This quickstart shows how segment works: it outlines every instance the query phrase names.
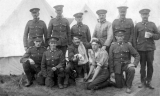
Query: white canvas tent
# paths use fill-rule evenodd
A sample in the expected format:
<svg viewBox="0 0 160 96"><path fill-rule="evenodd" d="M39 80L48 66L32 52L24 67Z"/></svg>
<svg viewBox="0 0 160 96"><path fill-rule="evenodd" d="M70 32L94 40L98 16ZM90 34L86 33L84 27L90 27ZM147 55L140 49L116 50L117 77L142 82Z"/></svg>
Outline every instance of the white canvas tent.
<svg viewBox="0 0 160 96"><path fill-rule="evenodd" d="M92 36L94 29L97 22L97 17L96 16L89 7L85 4L81 11L79 11L83 13L83 22L82 20L83 24L89 25L88 26L89 28ZM75 20L71 23L70 27L71 27L76 24L76 20Z"/></svg>
<svg viewBox="0 0 160 96"><path fill-rule="evenodd" d="M51 16L55 17L55 13L52 7L44 0L22 0L18 7L15 9L6 21L5 23L0 26L0 63L0 74L21 74L23 71L23 69L20 63L19 64L20 55L21 57L24 53L23 43L23 39L24 29L27 22L32 19L31 13L28 11L32 8L36 8L35 7L42 9L40 11L40 19L44 21L48 25L49 22L51 18L50 16Z"/></svg>

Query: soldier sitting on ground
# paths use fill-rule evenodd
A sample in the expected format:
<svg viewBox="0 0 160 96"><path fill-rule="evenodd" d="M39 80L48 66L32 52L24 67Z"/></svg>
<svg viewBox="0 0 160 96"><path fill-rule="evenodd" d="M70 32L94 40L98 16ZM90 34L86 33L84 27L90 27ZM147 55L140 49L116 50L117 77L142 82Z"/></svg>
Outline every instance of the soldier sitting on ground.
<svg viewBox="0 0 160 96"><path fill-rule="evenodd" d="M89 48L89 45L85 43L84 45L83 41L82 43L80 39L82 35L78 34L74 34L72 37L72 42L73 42L68 48L68 56L69 62L66 66L65 73L66 73L65 78L64 87L67 87L68 85L69 76L71 76L71 74L73 71L74 69L75 71L76 72L78 76L76 76L82 78L86 76L87 76L87 65L88 59L87 55L86 48Z"/></svg>
<svg viewBox="0 0 160 96"><path fill-rule="evenodd" d="M21 63L23 63L23 68L28 80L27 84L24 86L29 87L33 82L35 73L36 75L40 72L41 68L41 62L44 51L46 51L46 48L41 46L42 42L42 39L38 38L37 38L34 40L35 46L33 46L27 49L26 53L24 54L20 60ZM41 80L44 78L41 78L37 79L38 82L43 85L45 83L38 80L42 79Z"/></svg>
<svg viewBox="0 0 160 96"><path fill-rule="evenodd" d="M89 49L88 52L89 58L89 62L91 66L90 65L90 70L88 75L85 79L85 81L87 81L88 82L87 87L87 89L91 90L95 90L105 87L109 85L109 80L108 82L109 77L108 64L108 54L106 50L102 48L101 49L101 44L99 39L95 38L93 39L92 39L91 43L92 49Z"/></svg>

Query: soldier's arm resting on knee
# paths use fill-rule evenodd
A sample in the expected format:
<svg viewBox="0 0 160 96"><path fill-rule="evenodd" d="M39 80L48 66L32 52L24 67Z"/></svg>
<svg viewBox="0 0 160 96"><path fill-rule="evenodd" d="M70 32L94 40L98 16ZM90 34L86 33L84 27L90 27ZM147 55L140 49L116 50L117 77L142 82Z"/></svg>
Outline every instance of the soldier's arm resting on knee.
<svg viewBox="0 0 160 96"><path fill-rule="evenodd" d="M24 54L20 60L20 63L24 63L29 59L30 55L31 54L30 49L27 49L26 53Z"/></svg>
<svg viewBox="0 0 160 96"><path fill-rule="evenodd" d="M65 54L64 56L62 50L59 55L59 64L56 66L54 66L58 69L59 69L65 66Z"/></svg>
<svg viewBox="0 0 160 96"><path fill-rule="evenodd" d="M127 45L129 46L129 50L131 54L134 58L134 62L133 63L135 66L136 68L140 60L140 56L138 52L137 52L135 48L134 49L131 45Z"/></svg>

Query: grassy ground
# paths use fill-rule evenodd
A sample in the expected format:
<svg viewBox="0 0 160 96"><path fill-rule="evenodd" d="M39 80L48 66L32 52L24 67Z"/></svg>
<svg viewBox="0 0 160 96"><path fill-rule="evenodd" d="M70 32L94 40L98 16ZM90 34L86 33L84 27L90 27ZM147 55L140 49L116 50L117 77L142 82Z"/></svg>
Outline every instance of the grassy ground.
<svg viewBox="0 0 160 96"><path fill-rule="evenodd" d="M138 88L138 84L140 83L139 78L140 76L139 71L140 67L139 65L137 69L136 67L136 72L135 77L133 83L132 91L134 91L130 94L126 94L125 92L125 88L121 89L119 89L112 87L105 88L94 92L87 90L85 90L74 85L72 85L65 89L61 89L60 91L56 85L55 87L51 89L52 88L47 88L43 86L38 86L40 85L35 84L28 88L21 86L20 87L18 83L20 79L20 76L0 76L0 88L4 89L2 90L6 92L10 96L160 96L160 73L159 75L160 69L159 71L160 67L159 63L160 61L160 43L157 43L157 49L155 52L154 70L153 78L152 83L155 88L156 88L155 90L151 90L147 88L141 89ZM1 89L0 90L0 93L2 93Z"/></svg>

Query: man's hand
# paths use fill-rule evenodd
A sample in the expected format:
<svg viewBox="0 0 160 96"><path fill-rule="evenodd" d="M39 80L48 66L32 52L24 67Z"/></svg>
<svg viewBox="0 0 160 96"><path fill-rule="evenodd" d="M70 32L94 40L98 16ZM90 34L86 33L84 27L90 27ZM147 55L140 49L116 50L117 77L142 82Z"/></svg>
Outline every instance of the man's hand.
<svg viewBox="0 0 160 96"><path fill-rule="evenodd" d="M89 75L84 77L84 81L87 82L89 78Z"/></svg>
<svg viewBox="0 0 160 96"><path fill-rule="evenodd" d="M132 43L130 42L127 43L132 46Z"/></svg>
<svg viewBox="0 0 160 96"><path fill-rule="evenodd" d="M34 65L36 63L31 59L30 58L28 59L31 65Z"/></svg>
<svg viewBox="0 0 160 96"><path fill-rule="evenodd" d="M111 78L115 78L115 73L111 73L111 77L110 75Z"/></svg>
<svg viewBox="0 0 160 96"><path fill-rule="evenodd" d="M135 67L135 65L131 63L131 64L128 65L128 68L133 67Z"/></svg>
<svg viewBox="0 0 160 96"><path fill-rule="evenodd" d="M93 79L89 79L91 80L88 80L88 82L93 82Z"/></svg>
<svg viewBox="0 0 160 96"><path fill-rule="evenodd" d="M55 71L58 69L56 67L52 67L52 70Z"/></svg>
<svg viewBox="0 0 160 96"><path fill-rule="evenodd" d="M147 33L149 34L149 38L151 38L153 35L153 33Z"/></svg>
<svg viewBox="0 0 160 96"><path fill-rule="evenodd" d="M24 47L25 51L27 51L28 47Z"/></svg>
<svg viewBox="0 0 160 96"><path fill-rule="evenodd" d="M102 46L102 49L105 50L106 50L106 46Z"/></svg>
<svg viewBox="0 0 160 96"><path fill-rule="evenodd" d="M77 61L78 57L78 55L76 53L73 58L73 61Z"/></svg>
<svg viewBox="0 0 160 96"><path fill-rule="evenodd" d="M47 48L48 51L49 47L49 45Z"/></svg>

